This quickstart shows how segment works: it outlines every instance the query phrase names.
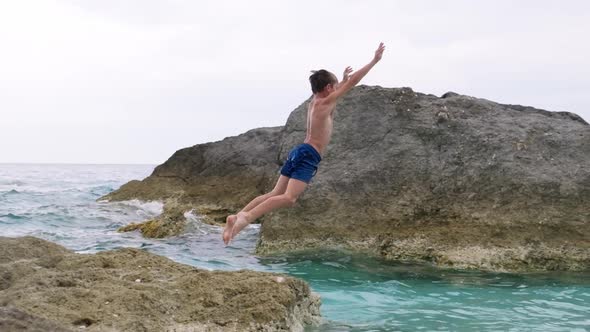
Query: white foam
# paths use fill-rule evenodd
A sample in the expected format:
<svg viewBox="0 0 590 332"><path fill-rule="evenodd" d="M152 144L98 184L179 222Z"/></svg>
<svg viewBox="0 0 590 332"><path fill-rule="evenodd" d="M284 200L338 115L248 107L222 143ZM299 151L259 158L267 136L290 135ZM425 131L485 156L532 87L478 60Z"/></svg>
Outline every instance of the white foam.
<svg viewBox="0 0 590 332"><path fill-rule="evenodd" d="M193 212L195 210L191 210L184 213L184 217L188 220L186 221L196 222L200 222L200 218Z"/></svg>
<svg viewBox="0 0 590 332"><path fill-rule="evenodd" d="M191 231L197 233L203 234L204 235L214 233L219 233L221 227L204 223L199 215L194 213L191 209L190 211L184 213L184 216L191 226Z"/></svg>
<svg viewBox="0 0 590 332"><path fill-rule="evenodd" d="M164 203L160 201L143 201L136 199L132 199L134 200L121 201L117 203L137 208L138 209L137 214L143 216L151 217L159 215L163 212Z"/></svg>

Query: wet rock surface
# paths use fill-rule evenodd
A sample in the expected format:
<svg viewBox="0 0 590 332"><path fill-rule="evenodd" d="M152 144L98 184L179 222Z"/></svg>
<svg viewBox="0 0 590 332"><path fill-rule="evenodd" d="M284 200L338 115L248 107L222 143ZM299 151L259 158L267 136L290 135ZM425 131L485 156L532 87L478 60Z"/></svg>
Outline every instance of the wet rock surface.
<svg viewBox="0 0 590 332"><path fill-rule="evenodd" d="M317 323L319 318L319 297L312 293L305 282L291 277L277 274L247 271L227 272L211 272L197 269L141 250L128 248L102 252L94 255L73 253L58 245L34 237L12 238L0 237L0 326L2 331L70 331L83 329L90 331L302 331L304 325Z"/></svg>
<svg viewBox="0 0 590 332"><path fill-rule="evenodd" d="M318 173L295 207L272 213L262 219L259 253L327 247L344 247L396 260L414 260L429 261L439 265L499 270L581 270L590 268L590 189L590 126L579 116L566 112L552 112L519 105L507 105L450 92L440 97L417 93L408 88L389 88L358 86L339 103L335 116L333 137L320 165ZM291 148L305 138L305 119L308 100L292 112L284 127L258 129L219 142L203 144L180 150L143 181L133 181L105 198L115 200L137 198L147 200L175 197L195 208L209 206L204 215L222 222L225 215L240 208L256 195L272 189L283 161Z"/></svg>

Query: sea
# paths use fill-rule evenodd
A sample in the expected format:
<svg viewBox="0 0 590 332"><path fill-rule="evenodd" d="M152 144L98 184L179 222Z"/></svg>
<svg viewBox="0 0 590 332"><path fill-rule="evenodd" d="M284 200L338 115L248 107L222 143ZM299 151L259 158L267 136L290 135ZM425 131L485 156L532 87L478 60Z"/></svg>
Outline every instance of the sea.
<svg viewBox="0 0 590 332"><path fill-rule="evenodd" d="M438 268L433 265L385 261L344 251L321 250L263 257L256 255L255 248L259 233L259 225L251 225L226 248L221 239L222 228L202 223L198 215L188 214L188 228L183 235L164 239L145 239L138 232L118 233L118 227L157 216L162 210L162 203L137 201L113 202L96 201L101 197L133 179L142 179L150 175L156 165L0 164L0 236L15 237L29 235L55 242L79 253L88 254L125 247L139 248L171 259L178 262L209 270L251 270L284 273L305 280L322 299L321 312L324 321L317 327L307 327L308 331L590 331L590 272L500 273Z"/></svg>

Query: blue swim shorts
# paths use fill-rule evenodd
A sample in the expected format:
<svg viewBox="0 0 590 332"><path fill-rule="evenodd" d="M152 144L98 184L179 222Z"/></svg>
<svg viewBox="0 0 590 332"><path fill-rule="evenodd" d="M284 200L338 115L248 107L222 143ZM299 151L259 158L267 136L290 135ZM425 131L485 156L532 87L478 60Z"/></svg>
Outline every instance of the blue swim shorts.
<svg viewBox="0 0 590 332"><path fill-rule="evenodd" d="M281 175L282 175L309 183L314 175L316 174L321 159L320 155L312 145L305 143L295 146L290 152L287 159L281 170Z"/></svg>

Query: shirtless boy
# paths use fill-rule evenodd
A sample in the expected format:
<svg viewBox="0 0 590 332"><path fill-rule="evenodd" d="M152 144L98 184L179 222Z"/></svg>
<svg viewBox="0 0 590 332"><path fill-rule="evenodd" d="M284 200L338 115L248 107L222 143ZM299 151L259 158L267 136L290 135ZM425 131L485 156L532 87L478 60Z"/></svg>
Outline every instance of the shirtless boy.
<svg viewBox="0 0 590 332"><path fill-rule="evenodd" d="M333 117L336 103L364 77L382 57L385 47L381 42L373 58L367 65L350 75L352 69L348 66L344 72L343 80L339 83L335 75L325 70L315 71L309 78L313 94L313 98L308 106L307 119L307 133L304 142L291 150L285 163L281 170L281 174L273 190L252 200L236 215L231 215L227 217L222 239L226 245L244 228L253 221L265 214L279 208L292 207L317 171L318 165L332 135Z"/></svg>

